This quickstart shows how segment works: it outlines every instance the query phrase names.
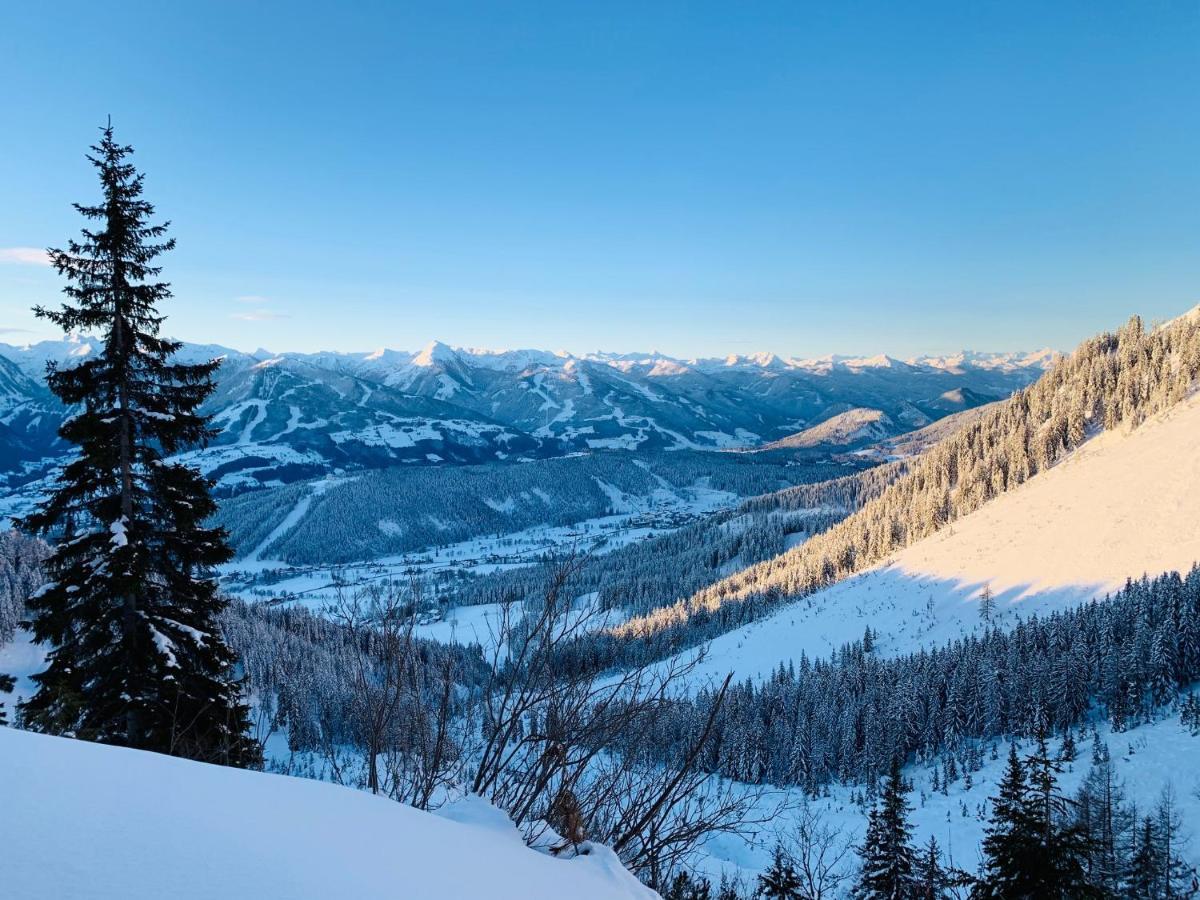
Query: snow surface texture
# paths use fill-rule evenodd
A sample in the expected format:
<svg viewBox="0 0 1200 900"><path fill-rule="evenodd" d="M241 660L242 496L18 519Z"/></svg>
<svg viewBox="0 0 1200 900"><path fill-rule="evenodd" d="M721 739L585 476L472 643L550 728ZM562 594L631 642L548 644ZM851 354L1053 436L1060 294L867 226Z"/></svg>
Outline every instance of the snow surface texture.
<svg viewBox="0 0 1200 900"><path fill-rule="evenodd" d="M1127 578L1175 570L1186 572L1200 556L1200 394L1130 432L1101 432L1051 469L883 563L781 609L773 615L715 639L696 678L716 678L733 669L739 677L761 677L802 652L821 658L848 642L860 639L867 625L880 633L879 651L902 654L983 629L977 602L986 585L997 600L993 623L1009 628L1021 617L1077 605L1121 586Z"/></svg>
<svg viewBox="0 0 1200 900"><path fill-rule="evenodd" d="M142 900L246 897L327 900L338 897L371 898L571 898L575 900L613 900L656 896L633 878L607 848L591 846L587 855L562 860L528 849L504 815L477 798L448 808L443 816L426 813L383 798L321 782L211 766L155 754L0 728L0 769L5 773L0 845L6 849L2 892L10 897Z"/></svg>

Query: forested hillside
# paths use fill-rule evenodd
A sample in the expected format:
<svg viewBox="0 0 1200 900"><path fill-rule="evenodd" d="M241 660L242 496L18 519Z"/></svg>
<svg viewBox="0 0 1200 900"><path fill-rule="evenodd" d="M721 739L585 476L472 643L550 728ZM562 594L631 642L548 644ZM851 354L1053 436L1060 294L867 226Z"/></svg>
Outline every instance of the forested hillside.
<svg viewBox="0 0 1200 900"><path fill-rule="evenodd" d="M965 639L888 658L873 652L872 637L850 643L826 659L803 656L778 664L775 673L761 684L739 683L715 713L718 736L705 762L712 770L741 781L800 785L811 793L828 781L864 780L885 773L893 757L929 760L948 750L958 755L959 768L972 772L982 760L983 740L1005 735L1031 736L1082 729L1099 712L1117 733L1154 720L1184 688L1200 678L1200 568L1130 583L1113 595L1076 608L1019 623L1010 631L994 626ZM678 708L678 719L661 718L664 748L701 725L714 710L715 691L701 687L693 701Z"/></svg>
<svg viewBox="0 0 1200 900"><path fill-rule="evenodd" d="M621 637L643 637L691 624L685 639L726 629L786 599L803 596L861 570L983 506L989 500L1025 482L1103 429L1136 428L1148 417L1175 404L1190 394L1200 373L1200 315L1194 312L1150 331L1135 317L1115 333L1106 333L1088 341L1030 386L928 451L913 466L910 472L853 516L818 537L775 558L750 567L697 592L694 596L634 619L617 630Z"/></svg>

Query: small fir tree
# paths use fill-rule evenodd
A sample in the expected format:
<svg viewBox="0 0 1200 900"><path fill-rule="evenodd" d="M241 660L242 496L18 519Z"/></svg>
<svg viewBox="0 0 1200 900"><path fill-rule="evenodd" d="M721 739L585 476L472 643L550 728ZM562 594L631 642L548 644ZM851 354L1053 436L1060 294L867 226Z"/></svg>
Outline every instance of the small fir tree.
<svg viewBox="0 0 1200 900"><path fill-rule="evenodd" d="M779 841L774 848L772 863L769 869L758 877L758 895L766 900L797 900L801 897L799 880L791 857Z"/></svg>
<svg viewBox="0 0 1200 900"><path fill-rule="evenodd" d="M906 797L908 788L903 779L898 756L894 758L880 800L870 813L864 844L861 848L862 868L853 896L862 900L897 900L914 896L916 888L916 854L911 843L911 827L907 818L911 808Z"/></svg>

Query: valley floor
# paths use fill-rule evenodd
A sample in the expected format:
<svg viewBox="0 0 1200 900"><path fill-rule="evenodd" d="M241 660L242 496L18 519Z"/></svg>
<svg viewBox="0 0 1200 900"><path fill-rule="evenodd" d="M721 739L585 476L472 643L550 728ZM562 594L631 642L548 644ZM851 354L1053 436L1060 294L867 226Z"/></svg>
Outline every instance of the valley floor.
<svg viewBox="0 0 1200 900"><path fill-rule="evenodd" d="M291 597L317 608L334 600L338 584L364 584L389 580L404 582L413 574L436 590L438 582L469 576L477 576L536 564L546 555L599 555L632 543L674 531L704 516L733 506L741 499L732 493L695 485L674 493L660 490L642 502L626 501L626 508L615 514L591 518L569 525L539 525L499 535L484 536L429 549L340 566L290 565L282 561L259 558L261 551L303 516L312 496L306 495L259 547L245 559L225 565L222 586L228 592L249 601Z"/></svg>

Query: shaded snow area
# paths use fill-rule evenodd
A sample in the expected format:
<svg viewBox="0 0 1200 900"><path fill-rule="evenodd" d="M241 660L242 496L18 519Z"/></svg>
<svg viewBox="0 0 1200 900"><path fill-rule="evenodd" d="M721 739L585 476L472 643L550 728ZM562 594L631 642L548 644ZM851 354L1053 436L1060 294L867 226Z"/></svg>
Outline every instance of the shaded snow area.
<svg viewBox="0 0 1200 900"><path fill-rule="evenodd" d="M1 890L5 896L142 900L246 897L327 900L334 898L450 898L611 900L654 897L603 847L589 847L587 855L561 860L530 849L502 814L476 799L436 815L353 790L321 782L211 766L159 755L0 728L0 770L5 773L0 839L6 855Z"/></svg>
<svg viewBox="0 0 1200 900"><path fill-rule="evenodd" d="M1200 400L1199 394L1130 433L1117 431L1100 433L1054 467L876 567L788 605L768 617L715 639L697 676L711 679L732 669L741 677L760 677L802 653L823 658L847 642L860 639L868 625L879 633L879 652L900 654L984 629L977 603L986 586L997 600L992 622L1006 629L1030 615L1074 606L1122 586L1127 578L1188 570L1200 557Z"/></svg>
<svg viewBox="0 0 1200 900"><path fill-rule="evenodd" d="M1190 865L1200 867L1200 737L1191 734L1173 717L1114 734L1106 723L1098 723L1098 734L1112 759L1117 780L1123 782L1127 797L1143 815L1152 812L1166 786L1172 788L1183 825L1184 846L1180 855ZM905 768L904 777L914 785L907 799L912 807L913 845L922 847L932 835L957 867L973 873L980 869L980 846L991 810L988 798L995 796L1006 765L1007 741L986 742L983 768L971 774L970 788L962 774L943 792L932 787L933 769L916 763ZM798 790L785 794L791 805L751 842L726 835L708 841L700 868L718 879L721 873L741 877L747 885L770 864L772 848L777 837L788 839L805 806L823 824L858 845L865 831L867 812L852 801L852 794L862 792L862 786L830 784L827 795L807 801ZM1092 740L1086 735L1078 737L1077 755L1058 779L1058 790L1073 797L1091 768ZM1018 742L1018 752L1025 756L1034 750L1034 741ZM1061 743L1053 739L1048 746L1057 756ZM858 858L852 853L848 865L857 866ZM780 803L779 795L768 802Z"/></svg>

